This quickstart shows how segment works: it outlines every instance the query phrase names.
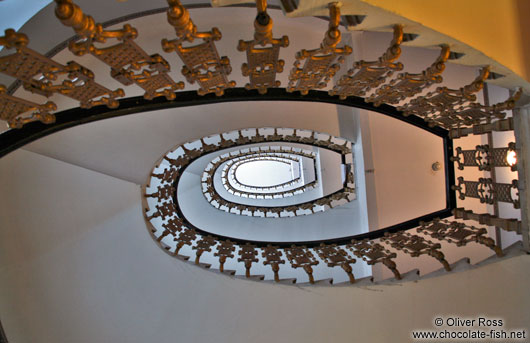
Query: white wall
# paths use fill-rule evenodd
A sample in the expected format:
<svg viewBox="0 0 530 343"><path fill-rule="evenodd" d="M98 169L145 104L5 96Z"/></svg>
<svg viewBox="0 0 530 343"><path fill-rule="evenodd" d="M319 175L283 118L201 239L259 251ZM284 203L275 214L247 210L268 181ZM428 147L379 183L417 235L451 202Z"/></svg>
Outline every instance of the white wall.
<svg viewBox="0 0 530 343"><path fill-rule="evenodd" d="M467 317L481 315L504 318L509 328L523 328L530 323L528 287L530 283L530 258L522 256L473 270L421 281L390 286L352 287L303 287L274 285L236 279L202 270L172 258L159 249L149 236L142 219L139 188L133 184L25 151L19 150L0 160L0 219L0 316L9 340L14 343L39 342L45 343L188 342L334 342L368 341L373 342L410 342L411 329L432 328L432 319L438 315Z"/></svg>
<svg viewBox="0 0 530 343"><path fill-rule="evenodd" d="M139 184L144 184L156 161L175 145L194 140L210 135L239 129L261 127L278 127L307 129L338 136L338 127L336 106L322 103L293 102L285 101L263 101L213 104L209 105L169 109L130 115L82 125L47 136L26 146L25 149Z"/></svg>
<svg viewBox="0 0 530 343"><path fill-rule="evenodd" d="M443 140L439 137L399 120L367 111L361 111L361 115L368 116L370 134L378 217L378 226L371 226L371 230L387 227L396 224L430 213L446 208L443 144ZM437 172L432 171L431 167L434 162L439 162L443 165L441 170Z"/></svg>

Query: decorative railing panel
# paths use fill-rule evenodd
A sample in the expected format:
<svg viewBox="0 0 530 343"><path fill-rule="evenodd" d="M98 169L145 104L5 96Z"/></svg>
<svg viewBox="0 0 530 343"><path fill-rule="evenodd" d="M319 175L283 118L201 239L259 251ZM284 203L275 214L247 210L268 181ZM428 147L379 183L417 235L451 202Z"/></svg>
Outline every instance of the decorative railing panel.
<svg viewBox="0 0 530 343"><path fill-rule="evenodd" d="M352 69L348 70L347 74L342 76L340 79L329 93L331 95L339 95L340 99L345 99L349 96L365 97L371 90L375 89L384 83L395 71L399 71L403 69L403 64L395 61L399 58L401 51L400 45L403 39L403 29L401 25L394 25L394 36L389 48L386 51L377 61L362 61L355 62Z"/></svg>
<svg viewBox="0 0 530 343"><path fill-rule="evenodd" d="M287 258L291 264L292 267L296 269L301 267L307 274L309 279L309 283L314 284L313 270L312 266L318 265L319 263L315 258L312 252L303 246L294 246L294 245L290 248L285 248L284 250Z"/></svg>
<svg viewBox="0 0 530 343"><path fill-rule="evenodd" d="M513 218L509 219L504 218L500 218L494 215L487 213L483 213L477 214L470 210L466 210L463 208L457 208L453 211L455 219L473 220L480 224L502 228L503 230L516 232L521 234L521 228L522 222L519 220Z"/></svg>
<svg viewBox="0 0 530 343"><path fill-rule="evenodd" d="M121 83L127 86L133 83L145 90L144 98L151 99L163 95L169 100L176 98L174 92L185 87L183 82L176 83L168 74L170 70L169 63L158 54L149 55L138 45L133 41L138 35L137 30L128 24L124 25L121 30L105 30L101 24L96 24L92 17L84 14L81 9L70 0L55 0L56 4L55 14L64 25L72 27L80 37L77 41L71 41L69 48L74 54L81 56L89 53L111 67L111 76ZM119 40L117 44L100 48L95 43L105 43L110 39Z"/></svg>
<svg viewBox="0 0 530 343"><path fill-rule="evenodd" d="M79 101L82 109L104 104L111 108L116 108L118 104L117 97L125 96L123 90L119 89L112 91L94 81L94 73L73 61L63 65L52 60L27 47L29 41L26 35L7 29L4 37L0 37L0 46L4 46L8 49L16 49L17 52L0 57L0 72L22 81L26 90L48 97L55 92Z"/></svg>
<svg viewBox="0 0 530 343"><path fill-rule="evenodd" d="M464 201L467 197L479 199L481 203L492 204L500 202L512 203L516 209L520 206L518 195L518 181L513 179L512 184L496 183L495 184L491 178L480 178L479 181L467 181L462 177L457 178L458 184L452 187L453 189L457 191L460 199ZM515 197L512 193L513 189L516 192Z"/></svg>
<svg viewBox="0 0 530 343"><path fill-rule="evenodd" d="M442 46L440 56L435 60L433 64L421 73L417 74L407 73L402 73L395 79L377 89L374 94L373 94L366 99L367 102L372 102L376 107L384 103L393 104L397 104L419 93L436 83L440 83L444 80L441 75L445 68L445 63L449 57L450 53L450 48L446 45Z"/></svg>
<svg viewBox="0 0 530 343"><path fill-rule="evenodd" d="M457 127L462 125L462 123L468 125L480 122L482 120L470 119L466 113L456 109L466 104L470 104L476 100L475 93L481 90L489 74L489 68L482 68L480 74L472 83L457 90L444 87L438 87L434 92L430 92L425 95L413 99L405 105L397 108L405 115L415 115L421 117L432 126L437 125L447 128Z"/></svg>
<svg viewBox="0 0 530 343"><path fill-rule="evenodd" d="M340 23L340 8L339 3L329 3L330 17L329 28L322 43L318 49L310 50L301 50L296 55L296 60L289 76L289 84L287 88L288 92L298 91L305 96L310 90L325 88L330 80L340 68L340 63L344 63L344 56L351 54L352 50L350 46L344 46L342 49L337 47L341 39L341 34L338 28ZM304 66L301 65L305 59Z"/></svg>
<svg viewBox="0 0 530 343"><path fill-rule="evenodd" d="M210 32L198 32L197 28L191 19L187 10L182 6L178 0L168 0L169 8L167 12L168 21L175 29L177 39L172 40L162 39L162 46L165 52L170 52L175 51L183 62L184 66L182 72L189 83L194 84L196 81L199 85L198 95L204 95L210 93L214 93L218 96L222 96L226 89L235 87L236 83L227 79L232 70L229 59L226 56L220 57L214 42L220 40L222 36L220 30L214 27ZM196 40L202 40L202 43L185 47L183 43L188 42L192 43Z"/></svg>
<svg viewBox="0 0 530 343"><path fill-rule="evenodd" d="M384 238L380 239L395 249L403 251L413 257L418 257L425 254L437 259L448 272L451 268L444 255L441 251L441 245L428 240L420 236L411 234L408 232L399 232L392 234L386 233Z"/></svg>
<svg viewBox="0 0 530 343"><path fill-rule="evenodd" d="M257 262L260 260L257 258L258 252L255 246L247 243L241 246L240 245L240 250L238 251L239 259L238 257L238 262L243 262L245 267L246 272L245 275L247 278L251 276L250 272L252 264Z"/></svg>
<svg viewBox="0 0 530 343"><path fill-rule="evenodd" d="M325 245L327 244L321 244L320 246L315 248L315 250L320 258L326 263L328 267L334 267L339 266L345 271L349 278L350 283L355 283L355 278L353 274L353 270L351 264L355 263L357 259L350 257L346 250L339 247L335 244Z"/></svg>
<svg viewBox="0 0 530 343"><path fill-rule="evenodd" d="M478 124L474 125L471 127L462 127L454 128L449 131L449 138L454 139L465 137L471 134L476 135L480 135L490 133L494 131L499 132L507 131L511 131L514 129L513 122L513 118L510 117L505 119L497 120L490 123Z"/></svg>
<svg viewBox="0 0 530 343"><path fill-rule="evenodd" d="M458 169L462 170L466 167L478 167L479 170L491 171L492 168L497 167L511 167L512 172L517 170L517 160L512 164L510 164L507 158L511 151L515 154L515 143L511 142L508 147L494 148L490 148L489 145L478 145L475 150L464 150L458 146L456 149L456 155L450 159L458 164Z"/></svg>
<svg viewBox="0 0 530 343"><path fill-rule="evenodd" d="M44 104L39 104L6 94L6 87L0 84L0 120L5 120L10 128L21 128L24 124L35 121L40 121L46 124L55 122L55 115L49 112L56 110L57 106L52 102L48 102ZM31 115L27 116L28 112Z"/></svg>
<svg viewBox="0 0 530 343"><path fill-rule="evenodd" d="M492 238L487 237L488 233L486 228L479 228L467 225L461 222L435 219L431 222L427 223L422 222L417 230L420 233L425 233L436 239L446 241L457 245L458 246L464 246L471 242L475 242L486 246L494 251L499 256L503 255L501 248L498 246Z"/></svg>
<svg viewBox="0 0 530 343"><path fill-rule="evenodd" d="M279 59L279 54L280 48L289 46L288 36L284 36L280 39L276 39L272 37L272 33L273 21L266 12L267 6L266 0L256 0L258 14L254 23L255 31L253 40L246 41L240 40L237 47L238 51L246 51L247 63L243 64L241 69L243 76L248 76L250 82L245 85L246 90L256 89L261 94L265 94L268 88L280 87L280 81L276 80L276 74L283 72L283 68L285 64L284 60Z"/></svg>
<svg viewBox="0 0 530 343"><path fill-rule="evenodd" d="M450 128L467 125L473 125L490 122L497 119L504 119L506 116L506 111L513 109L516 101L520 98L523 90L519 89L505 101L500 103L489 106L474 102L463 105L454 110L454 116L456 116L458 120L453 120L452 125L446 127Z"/></svg>
<svg viewBox="0 0 530 343"><path fill-rule="evenodd" d="M397 280L401 279L401 275L397 268L396 263L392 259L398 256L397 254L389 250L382 245L376 242L371 240L366 239L361 241L352 241L352 244L346 245L356 256L360 258L364 261L369 265L373 265L381 263L391 270Z"/></svg>
<svg viewBox="0 0 530 343"><path fill-rule="evenodd" d="M277 283L280 281L279 274L280 264L285 264L285 261L282 257L282 250L275 246L269 245L262 249L262 257L265 258L264 265L270 265L274 274L274 279Z"/></svg>

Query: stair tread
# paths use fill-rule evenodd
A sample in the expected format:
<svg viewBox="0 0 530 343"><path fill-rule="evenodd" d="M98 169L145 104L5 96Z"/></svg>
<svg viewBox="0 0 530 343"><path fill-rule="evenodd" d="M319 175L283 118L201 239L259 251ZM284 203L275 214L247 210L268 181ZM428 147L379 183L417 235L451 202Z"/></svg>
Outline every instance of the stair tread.
<svg viewBox="0 0 530 343"><path fill-rule="evenodd" d="M450 263L451 271L451 272L455 272L459 271L472 269L475 268L471 263L470 265L470 259L466 257L465 257L461 259L451 264ZM426 279L443 275L448 273L450 272L446 271L442 266L441 268L421 276L422 279Z"/></svg>
<svg viewBox="0 0 530 343"><path fill-rule="evenodd" d="M481 266L489 264L499 260L500 259L504 259L516 256L518 256L525 253L523 249L522 241L518 241L513 244L503 249L504 256L503 257L499 257L494 254L487 258L479 262L474 264L476 266Z"/></svg>
<svg viewBox="0 0 530 343"><path fill-rule="evenodd" d="M401 279L397 279L393 276L386 279L384 279L380 281L376 281L376 283L380 284L381 283L396 283L408 281L414 281L419 279L420 278L419 273L419 269L413 269L405 273L401 274Z"/></svg>
<svg viewBox="0 0 530 343"><path fill-rule="evenodd" d="M369 276L365 277L358 279L355 280L355 283L350 283L350 281L349 280L345 280L341 282L335 283L334 281L333 285L336 286L356 286L371 285L375 282L373 282L373 278L372 276Z"/></svg>

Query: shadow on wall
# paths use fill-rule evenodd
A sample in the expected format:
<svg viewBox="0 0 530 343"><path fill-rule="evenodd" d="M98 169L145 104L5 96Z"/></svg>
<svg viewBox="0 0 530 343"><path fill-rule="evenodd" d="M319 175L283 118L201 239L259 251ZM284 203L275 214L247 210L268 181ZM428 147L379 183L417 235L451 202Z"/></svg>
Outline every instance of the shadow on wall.
<svg viewBox="0 0 530 343"><path fill-rule="evenodd" d="M516 0L516 6L518 15L518 19L520 30L520 44L522 48L522 56L525 63L525 74L524 76L527 81L530 81L530 22L528 19L530 12L530 1L526 0Z"/></svg>

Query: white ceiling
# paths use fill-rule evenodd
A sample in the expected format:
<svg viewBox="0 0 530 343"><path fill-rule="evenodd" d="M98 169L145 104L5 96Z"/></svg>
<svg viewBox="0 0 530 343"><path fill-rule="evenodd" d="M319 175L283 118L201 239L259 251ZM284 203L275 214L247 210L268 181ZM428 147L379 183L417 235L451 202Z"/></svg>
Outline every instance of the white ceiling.
<svg viewBox="0 0 530 343"><path fill-rule="evenodd" d="M1 5L0 18L0 32L3 33L6 29L10 28L17 30L40 10L51 2L50 0L27 0L23 1L15 0L3 0ZM17 12L16 16L12 15Z"/></svg>

